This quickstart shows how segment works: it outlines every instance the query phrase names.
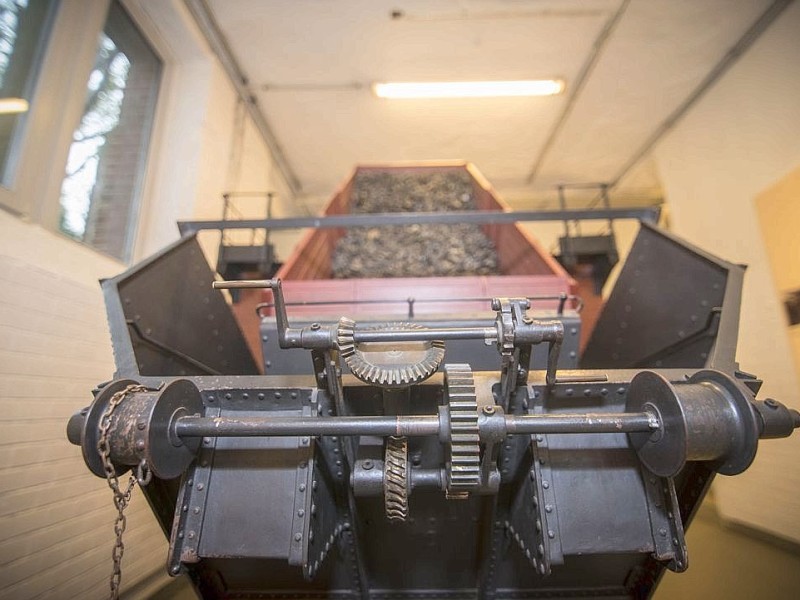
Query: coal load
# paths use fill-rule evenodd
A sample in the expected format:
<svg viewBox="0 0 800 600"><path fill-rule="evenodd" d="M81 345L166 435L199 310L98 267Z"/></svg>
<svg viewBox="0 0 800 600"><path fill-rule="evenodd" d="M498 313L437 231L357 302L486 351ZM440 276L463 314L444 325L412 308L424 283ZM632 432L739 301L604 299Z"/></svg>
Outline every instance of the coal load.
<svg viewBox="0 0 800 600"><path fill-rule="evenodd" d="M416 225L350 229L336 244L332 261L333 278L377 278L484 275L498 274L497 253L491 240L484 234L479 225L468 224L448 225ZM419 212L478 210L471 180L467 174L451 172L426 174L362 173L356 177L351 194L351 209L353 213Z"/></svg>

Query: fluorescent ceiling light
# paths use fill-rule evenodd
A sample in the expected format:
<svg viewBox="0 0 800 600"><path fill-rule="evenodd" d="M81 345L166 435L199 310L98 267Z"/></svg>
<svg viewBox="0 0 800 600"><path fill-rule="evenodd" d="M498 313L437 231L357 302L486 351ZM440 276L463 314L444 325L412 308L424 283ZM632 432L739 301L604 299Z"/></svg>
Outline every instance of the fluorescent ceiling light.
<svg viewBox="0 0 800 600"><path fill-rule="evenodd" d="M380 98L400 99L407 98L465 98L488 97L532 96L556 95L564 90L564 82L560 80L513 80L511 81L475 81L453 82L413 82L391 83L376 83L372 86L374 94Z"/></svg>
<svg viewBox="0 0 800 600"><path fill-rule="evenodd" d="M19 98L0 98L0 114L13 114L25 112L29 111L29 104L27 100Z"/></svg>

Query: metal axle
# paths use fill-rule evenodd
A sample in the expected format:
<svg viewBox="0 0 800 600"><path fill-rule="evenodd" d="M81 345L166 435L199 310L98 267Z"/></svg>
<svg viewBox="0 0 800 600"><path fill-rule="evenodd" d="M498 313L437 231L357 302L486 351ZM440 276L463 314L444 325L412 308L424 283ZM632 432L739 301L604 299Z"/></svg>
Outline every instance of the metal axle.
<svg viewBox="0 0 800 600"><path fill-rule="evenodd" d="M238 418L224 417L212 418L192 416L179 417L173 425L175 434L180 437L250 437L346 435L405 436L424 436L441 435L445 430L438 415L423 416L401 416L391 417L373 416L323 417L246 417ZM512 434L581 433L614 433L651 432L659 428L659 421L653 414L646 412L634 413L567 414L559 415L499 415L495 418L502 419L507 433Z"/></svg>

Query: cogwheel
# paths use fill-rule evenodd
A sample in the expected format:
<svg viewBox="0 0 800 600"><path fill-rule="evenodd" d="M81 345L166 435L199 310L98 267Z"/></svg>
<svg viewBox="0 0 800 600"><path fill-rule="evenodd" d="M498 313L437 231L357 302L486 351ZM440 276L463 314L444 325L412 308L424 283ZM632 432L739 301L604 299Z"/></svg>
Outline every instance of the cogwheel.
<svg viewBox="0 0 800 600"><path fill-rule="evenodd" d="M341 355L351 372L359 379L367 383L387 388L407 387L423 381L436 372L445 354L445 343L440 341L399 342L394 344L372 342L366 343L356 343L354 339L355 322L343 317L338 324L337 341ZM420 325L412 323L394 322L372 327L368 330L395 331L402 331L410 329L426 329Z"/></svg>
<svg viewBox="0 0 800 600"><path fill-rule="evenodd" d="M446 494L449 499L466 499L470 492L476 490L480 484L480 442L478 426L478 411L474 380L471 368L466 364L447 364L444 369L445 394L448 402L450 427L450 459L446 468L447 479Z"/></svg>
<svg viewBox="0 0 800 600"><path fill-rule="evenodd" d="M408 515L409 475L408 466L408 451L407 438L390 436L387 440L384 465L384 481L383 485L385 508L386 515L390 521L404 522Z"/></svg>

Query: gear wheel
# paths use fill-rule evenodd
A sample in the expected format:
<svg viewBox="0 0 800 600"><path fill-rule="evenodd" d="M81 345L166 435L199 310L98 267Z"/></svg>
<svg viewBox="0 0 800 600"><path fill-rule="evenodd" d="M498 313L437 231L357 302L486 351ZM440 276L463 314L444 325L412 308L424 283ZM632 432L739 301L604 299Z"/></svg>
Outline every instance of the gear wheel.
<svg viewBox="0 0 800 600"><path fill-rule="evenodd" d="M341 355L351 372L361 381L386 388L406 387L422 382L436 372L445 354L445 342L439 341L405 342L391 346L381 343L356 343L354 339L355 322L343 317L339 322L337 334L337 341ZM391 322L369 328L369 330L392 331L403 331L411 329L424 330L423 326L413 323Z"/></svg>
<svg viewBox="0 0 800 600"><path fill-rule="evenodd" d="M444 367L444 379L445 393L449 408L450 438L450 455L446 471L447 476L446 494L448 499L466 499L470 492L476 490L480 484L480 440L478 426L478 409L473 375L470 366L466 364L451 364Z"/></svg>
<svg viewBox="0 0 800 600"><path fill-rule="evenodd" d="M387 440L384 465L384 481L383 485L385 509L386 515L390 521L405 522L408 514L409 477L408 464L408 446L406 437L389 436Z"/></svg>

